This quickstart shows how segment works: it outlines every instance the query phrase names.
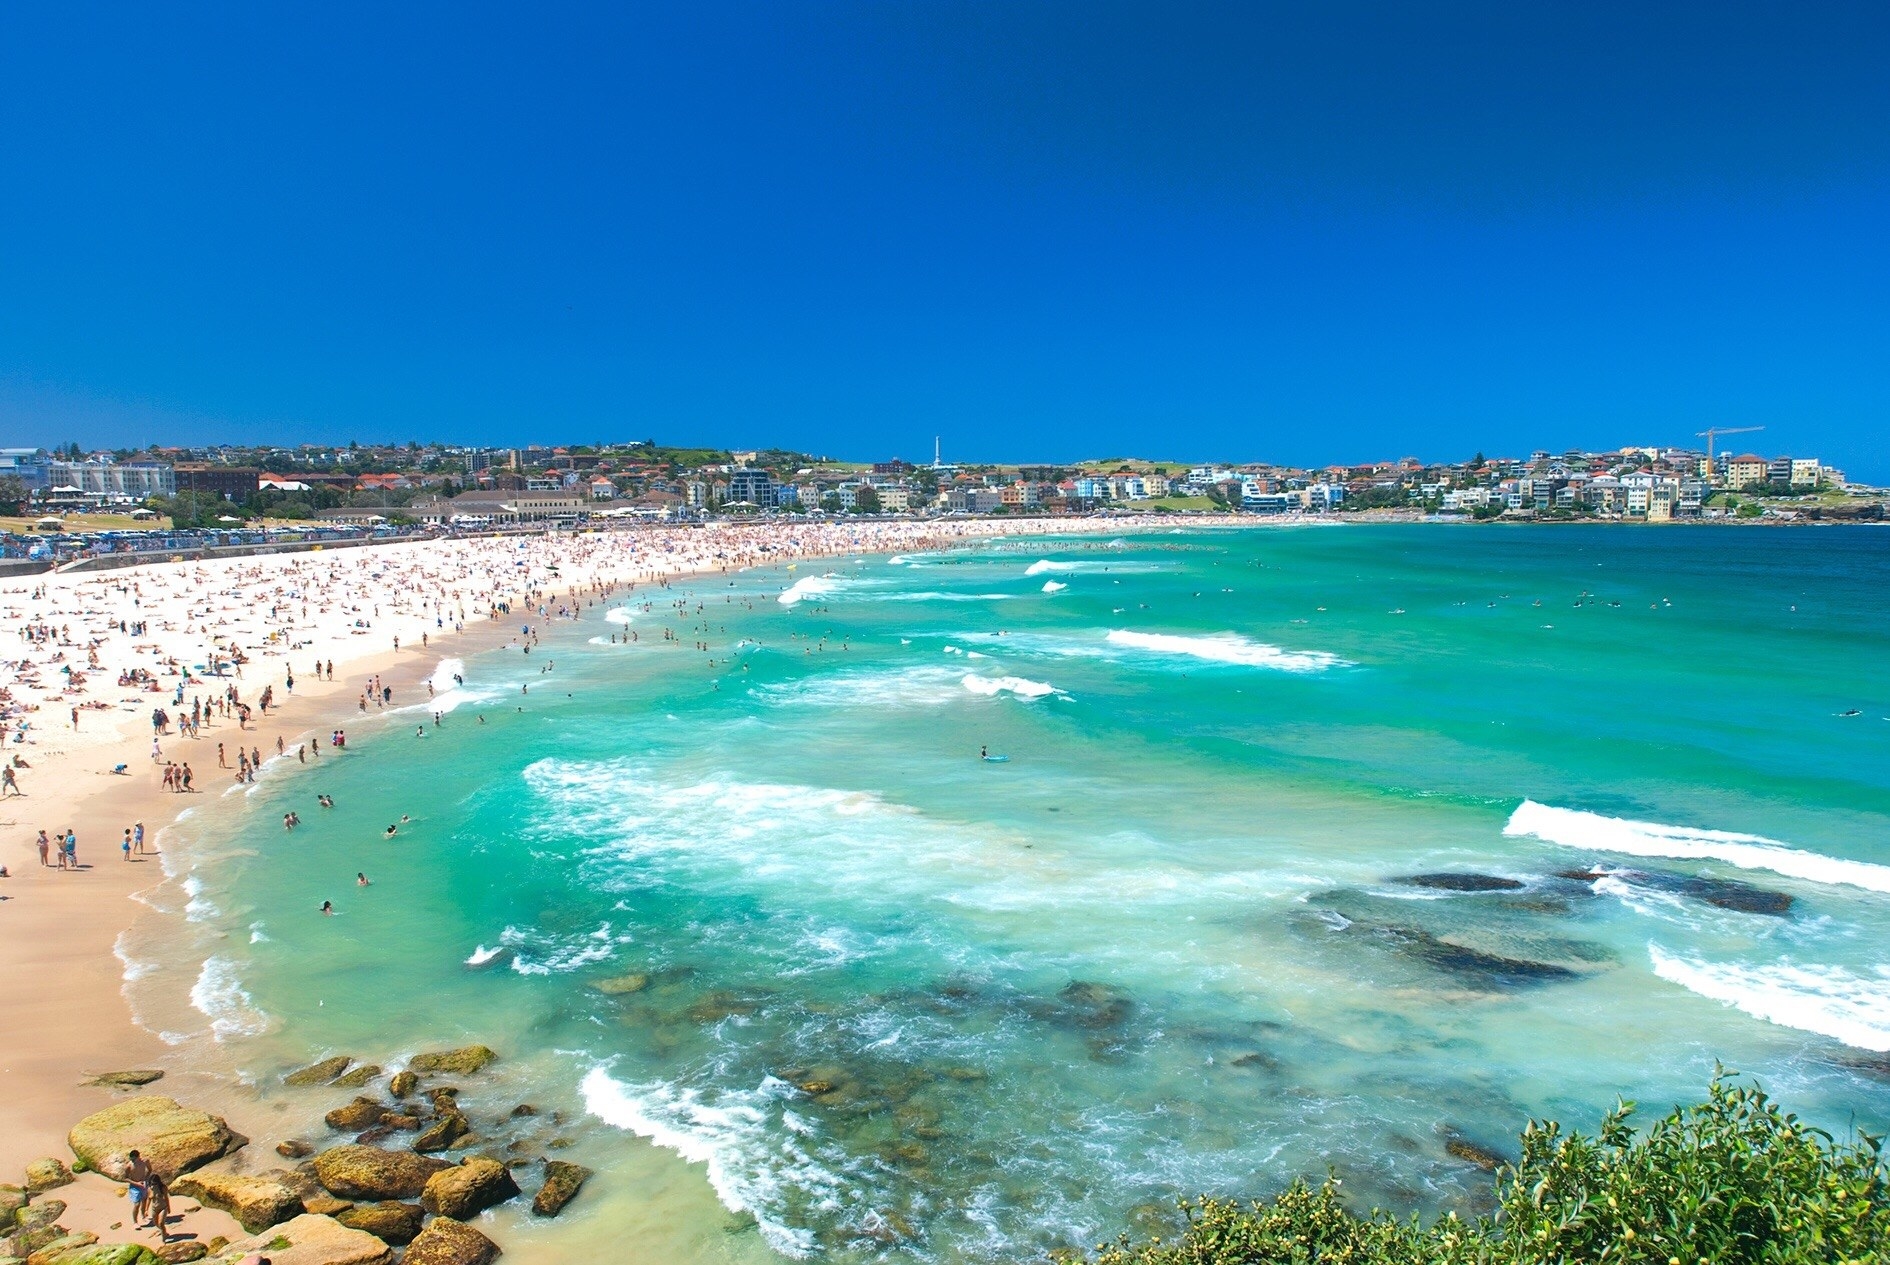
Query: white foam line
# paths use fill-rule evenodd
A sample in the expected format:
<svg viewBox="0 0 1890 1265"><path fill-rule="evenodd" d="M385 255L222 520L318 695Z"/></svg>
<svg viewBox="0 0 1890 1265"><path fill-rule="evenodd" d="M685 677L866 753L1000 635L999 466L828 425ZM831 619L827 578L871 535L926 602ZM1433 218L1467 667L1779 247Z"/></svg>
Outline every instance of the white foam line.
<svg viewBox="0 0 1890 1265"><path fill-rule="evenodd" d="M1876 966L1874 979L1834 967L1796 965L1786 962L1757 966L1726 965L1679 957L1650 944L1649 952L1655 974L1694 993L1731 1006L1770 1023L1827 1036L1849 1046L1879 1052L1890 1051L1890 969Z"/></svg>
<svg viewBox="0 0 1890 1265"><path fill-rule="evenodd" d="M1298 672L1315 672L1338 666L1349 666L1346 660L1322 651L1291 651L1269 644L1257 642L1233 633L1192 636L1146 633L1117 629L1107 633L1106 641L1112 645L1158 653L1179 654L1214 662Z"/></svg>
<svg viewBox="0 0 1890 1265"><path fill-rule="evenodd" d="M1890 866L1824 856L1760 836L1614 818L1583 811L1551 807L1526 799L1512 814L1503 831L1507 836L1532 837L1562 846L1644 857L1719 861L1744 869L1764 870L1812 882L1850 886L1890 894Z"/></svg>

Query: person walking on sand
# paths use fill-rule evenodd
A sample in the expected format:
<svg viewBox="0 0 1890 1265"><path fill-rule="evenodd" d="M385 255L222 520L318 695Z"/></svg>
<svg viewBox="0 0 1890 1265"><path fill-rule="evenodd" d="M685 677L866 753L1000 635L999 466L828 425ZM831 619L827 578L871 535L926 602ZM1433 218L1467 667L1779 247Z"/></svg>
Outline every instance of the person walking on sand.
<svg viewBox="0 0 1890 1265"><path fill-rule="evenodd" d="M152 1172L149 1179L146 1199L147 1225L159 1232L161 1242L169 1243L168 1223L170 1218L170 1202L168 1186L160 1174Z"/></svg>
<svg viewBox="0 0 1890 1265"><path fill-rule="evenodd" d="M0 798L4 798L7 792L23 797L23 793L17 784L17 777L13 768L10 764L0 768Z"/></svg>
<svg viewBox="0 0 1890 1265"><path fill-rule="evenodd" d="M147 1208L150 1190L150 1184L154 1174L150 1166L136 1148L128 1153L125 1174L128 1185L127 1196L131 1204L131 1219L134 1227L140 1225Z"/></svg>

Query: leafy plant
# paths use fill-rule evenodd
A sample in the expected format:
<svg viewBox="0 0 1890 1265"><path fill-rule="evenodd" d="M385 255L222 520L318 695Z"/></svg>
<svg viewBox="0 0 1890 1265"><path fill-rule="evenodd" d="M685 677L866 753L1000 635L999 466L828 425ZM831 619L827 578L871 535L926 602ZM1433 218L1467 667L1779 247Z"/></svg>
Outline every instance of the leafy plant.
<svg viewBox="0 0 1890 1265"><path fill-rule="evenodd" d="M1523 1130L1520 1162L1499 1174L1496 1213L1466 1223L1451 1214L1429 1225L1376 1211L1361 1217L1345 1208L1338 1179L1330 1177L1316 1189L1299 1180L1268 1204L1211 1199L1183 1202L1188 1225L1178 1242L1135 1245L1126 1238L1097 1251L1096 1265L1599 1265L1858 1265L1890 1259L1890 1199L1879 1139L1861 1132L1842 1142L1780 1110L1757 1086L1735 1084L1717 1073L1704 1103L1676 1109L1638 1136L1628 1123L1636 1107L1624 1102L1608 1113L1595 1137L1564 1131L1555 1122L1532 1122Z"/></svg>

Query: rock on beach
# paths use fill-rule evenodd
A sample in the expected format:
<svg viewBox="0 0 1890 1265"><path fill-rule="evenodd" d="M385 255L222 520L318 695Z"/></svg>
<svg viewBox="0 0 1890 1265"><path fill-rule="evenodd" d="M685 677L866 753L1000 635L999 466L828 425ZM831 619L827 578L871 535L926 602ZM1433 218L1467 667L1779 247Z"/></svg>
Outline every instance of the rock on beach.
<svg viewBox="0 0 1890 1265"><path fill-rule="evenodd" d="M81 1120L68 1134L68 1142L75 1155L92 1169L114 1180L124 1180L128 1151L137 1150L167 1182L245 1145L247 1140L232 1132L222 1118L182 1106L170 1097L141 1095L110 1106Z"/></svg>
<svg viewBox="0 0 1890 1265"><path fill-rule="evenodd" d="M257 1235L230 1244L226 1251L229 1260L234 1261L249 1253L258 1253L269 1258L273 1265L392 1265L395 1255L386 1243L372 1234L345 1226L332 1218L313 1214L304 1214Z"/></svg>
<svg viewBox="0 0 1890 1265"><path fill-rule="evenodd" d="M487 1208L517 1196L521 1191L504 1164L482 1157L470 1157L459 1165L441 1170L430 1177L422 1194L422 1205L426 1211L458 1220L464 1220Z"/></svg>
<svg viewBox="0 0 1890 1265"><path fill-rule="evenodd" d="M171 1187L174 1193L199 1200L208 1206L231 1213L248 1233L254 1234L305 1213L304 1202L298 1190L279 1173L247 1175L205 1170L181 1178Z"/></svg>

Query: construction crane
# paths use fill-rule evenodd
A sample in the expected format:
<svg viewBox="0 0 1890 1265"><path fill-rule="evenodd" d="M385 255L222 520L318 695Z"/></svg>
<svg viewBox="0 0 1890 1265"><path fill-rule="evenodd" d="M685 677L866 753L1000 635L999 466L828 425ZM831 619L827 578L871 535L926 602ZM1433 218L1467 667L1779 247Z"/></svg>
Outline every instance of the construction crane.
<svg viewBox="0 0 1890 1265"><path fill-rule="evenodd" d="M1762 426L1749 426L1736 428L1710 428L1704 431L1696 433L1696 437L1702 437L1707 439L1707 457L1710 465L1714 454L1714 445L1715 437L1721 435L1729 435L1761 431L1766 428Z"/></svg>

